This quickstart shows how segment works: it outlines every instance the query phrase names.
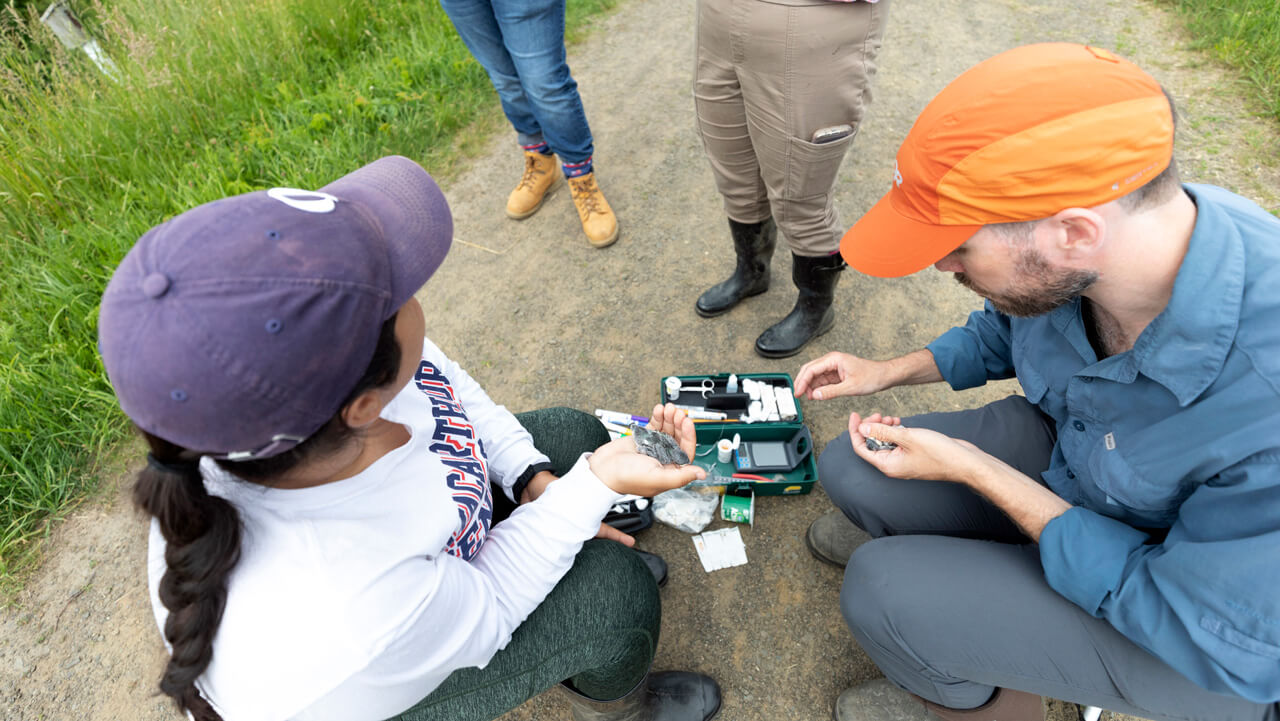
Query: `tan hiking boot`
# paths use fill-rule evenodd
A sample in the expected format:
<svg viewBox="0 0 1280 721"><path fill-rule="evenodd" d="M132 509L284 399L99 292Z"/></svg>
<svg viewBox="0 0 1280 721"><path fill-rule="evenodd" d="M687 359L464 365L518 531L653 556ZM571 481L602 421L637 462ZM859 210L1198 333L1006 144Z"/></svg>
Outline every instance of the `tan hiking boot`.
<svg viewBox="0 0 1280 721"><path fill-rule="evenodd" d="M593 172L567 180L586 235L592 246L602 248L613 244L618 236L618 223L616 217L595 181Z"/></svg>
<svg viewBox="0 0 1280 721"><path fill-rule="evenodd" d="M510 194L506 208L506 213L511 219L521 220L534 214L552 192L563 175L558 161L555 155L526 151L524 173L519 184Z"/></svg>

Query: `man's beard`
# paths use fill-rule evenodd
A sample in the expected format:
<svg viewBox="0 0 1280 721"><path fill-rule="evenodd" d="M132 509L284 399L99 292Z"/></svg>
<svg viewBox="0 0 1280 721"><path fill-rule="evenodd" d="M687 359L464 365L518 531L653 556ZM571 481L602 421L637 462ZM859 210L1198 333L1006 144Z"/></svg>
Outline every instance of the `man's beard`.
<svg viewBox="0 0 1280 721"><path fill-rule="evenodd" d="M952 274L956 281L990 301L995 309L1008 315L1023 317L1030 317L1045 314L1069 302L1090 287L1098 278L1097 271L1067 270L1054 270L1042 255L1032 248L1019 253L1015 266L1015 286L1003 294L996 294L976 284L962 272Z"/></svg>

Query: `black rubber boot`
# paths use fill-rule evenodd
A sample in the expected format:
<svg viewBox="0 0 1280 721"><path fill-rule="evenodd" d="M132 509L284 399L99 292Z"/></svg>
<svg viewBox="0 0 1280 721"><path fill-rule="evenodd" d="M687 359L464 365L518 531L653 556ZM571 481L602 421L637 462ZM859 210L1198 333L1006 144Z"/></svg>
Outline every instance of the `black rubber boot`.
<svg viewBox="0 0 1280 721"><path fill-rule="evenodd" d="M724 314L745 298L765 292L769 286L769 264L776 242L776 227L773 218L756 223L743 223L728 219L737 261L734 273L726 280L712 287L700 296L695 305L696 312L702 317L712 317Z"/></svg>
<svg viewBox="0 0 1280 721"><path fill-rule="evenodd" d="M831 307L834 299L834 289L845 266L843 259L838 253L818 257L799 256L792 253L793 265L792 279L799 292L795 306L783 320L767 329L756 340L755 349L758 354L767 358L783 358L795 355L812 339L829 331L834 324L834 312Z"/></svg>
<svg viewBox="0 0 1280 721"><path fill-rule="evenodd" d="M631 691L621 698L610 701L601 701L589 698L578 692L566 681L560 685L568 692L574 721L709 721L718 713L721 703L720 689L716 681L702 674L678 671L649 674Z"/></svg>

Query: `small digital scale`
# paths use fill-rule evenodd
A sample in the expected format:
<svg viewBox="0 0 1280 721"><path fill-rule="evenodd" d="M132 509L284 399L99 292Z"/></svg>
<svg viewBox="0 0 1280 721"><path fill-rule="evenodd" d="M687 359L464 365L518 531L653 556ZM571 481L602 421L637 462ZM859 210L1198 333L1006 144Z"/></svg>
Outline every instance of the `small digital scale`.
<svg viewBox="0 0 1280 721"><path fill-rule="evenodd" d="M808 428L803 426L787 441L741 441L735 453L734 460L736 471L750 473L788 472L799 466L812 450L812 441Z"/></svg>

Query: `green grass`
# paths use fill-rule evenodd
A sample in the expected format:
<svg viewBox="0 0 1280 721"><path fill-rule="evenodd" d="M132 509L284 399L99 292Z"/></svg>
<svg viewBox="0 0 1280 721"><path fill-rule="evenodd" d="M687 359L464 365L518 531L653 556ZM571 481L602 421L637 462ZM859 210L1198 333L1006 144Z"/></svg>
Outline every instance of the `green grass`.
<svg viewBox="0 0 1280 721"><path fill-rule="evenodd" d="M1194 37L1193 47L1207 51L1240 71L1243 78L1252 84L1261 103L1271 117L1280 121L1280 9L1275 0L1162 0L1176 8Z"/></svg>
<svg viewBox="0 0 1280 721"><path fill-rule="evenodd" d="M121 70L118 83L103 77L82 54L63 49L35 19L38 6L0 8L0 295L0 586L27 564L49 522L97 487L103 459L128 432L96 354L96 304L114 266L142 231L186 209L223 196L278 185L314 188L379 156L396 153L416 159L436 175L447 174L457 163L460 136L470 127L494 128L501 113L484 71L473 61L435 0L118 0L82 8L82 18ZM570 36L617 0L573 0L569 12Z"/></svg>
<svg viewBox="0 0 1280 721"><path fill-rule="evenodd" d="M459 133L481 121L496 128L497 104L483 71L469 56L434 0L116 0L80 8L89 27L121 69L120 82L105 80L81 54L66 51L33 18L44 2L0 8L0 350L0 586L24 566L48 522L97 486L101 461L129 431L104 376L95 350L97 300L115 264L141 232L176 213L218 197L275 185L315 187L377 157L394 152L415 158L435 174L447 174L457 161ZM1164 0L1183 14L1202 48L1238 67L1273 116L1280 120L1280 17L1273 0ZM613 5L617 0L572 0L569 14L570 38L587 18Z"/></svg>

